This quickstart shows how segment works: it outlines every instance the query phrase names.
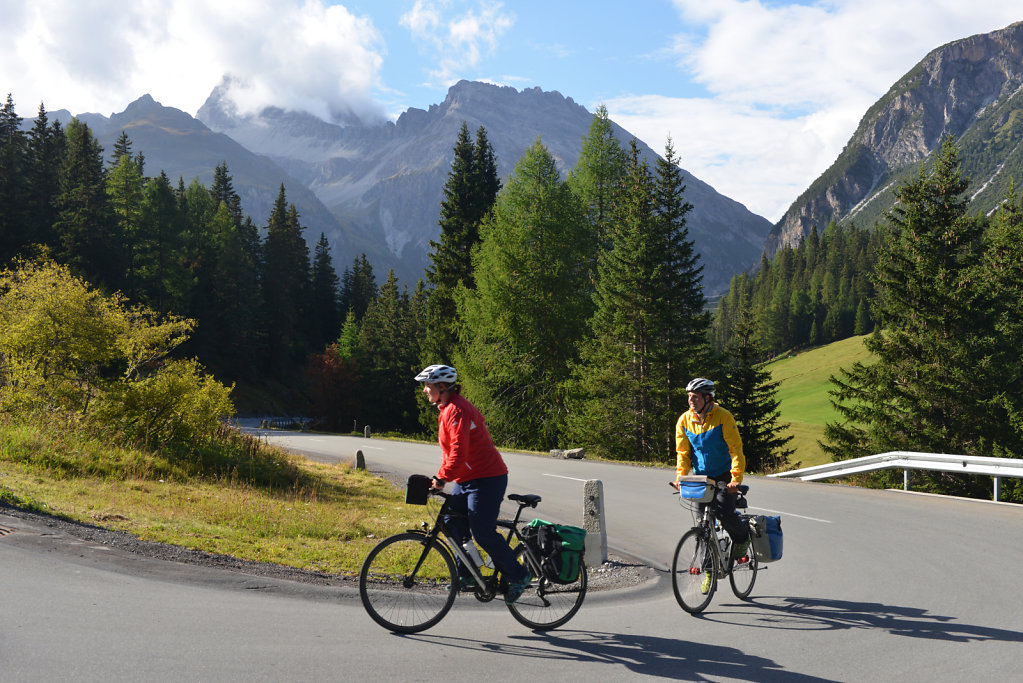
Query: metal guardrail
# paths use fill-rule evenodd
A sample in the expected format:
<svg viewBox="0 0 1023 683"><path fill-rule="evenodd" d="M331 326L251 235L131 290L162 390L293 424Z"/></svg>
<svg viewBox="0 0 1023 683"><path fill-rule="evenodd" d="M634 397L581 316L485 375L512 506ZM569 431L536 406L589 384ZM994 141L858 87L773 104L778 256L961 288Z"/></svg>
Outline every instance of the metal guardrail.
<svg viewBox="0 0 1023 683"><path fill-rule="evenodd" d="M798 478L808 482L885 469L903 469L904 490L910 490L910 471L916 469L980 475L993 477L993 500L999 501L1002 477L1012 477L1023 478L1023 460L1002 458L895 451L772 474L768 476L784 478Z"/></svg>

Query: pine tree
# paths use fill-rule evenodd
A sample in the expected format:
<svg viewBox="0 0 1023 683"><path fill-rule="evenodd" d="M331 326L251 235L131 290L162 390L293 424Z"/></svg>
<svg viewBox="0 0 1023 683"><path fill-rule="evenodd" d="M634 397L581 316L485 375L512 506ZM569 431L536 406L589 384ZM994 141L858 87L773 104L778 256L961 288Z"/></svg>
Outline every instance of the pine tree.
<svg viewBox="0 0 1023 683"><path fill-rule="evenodd" d="M317 349L335 341L340 331L341 322L339 294L339 279L333 266L330 250L330 244L322 232L315 249L312 267L311 290L311 320L313 324L312 348Z"/></svg>
<svg viewBox="0 0 1023 683"><path fill-rule="evenodd" d="M979 288L974 284L978 271L981 223L966 214L968 182L961 175L958 150L954 142L945 138L932 167L896 190L896 206L886 215L884 242L873 277L877 294L872 312L880 328L865 343L876 360L871 366L859 362L833 379L835 404L845 422L826 425L824 449L837 459L895 450L981 454L985 448L992 418L987 400L1001 370L991 365L992 331ZM936 491L969 490L978 484L959 476L938 473L918 475L919 487Z"/></svg>
<svg viewBox="0 0 1023 683"><path fill-rule="evenodd" d="M265 314L268 318L267 335L270 366L276 378L284 378L294 370L296 362L303 360L308 347L307 320L304 316L309 296L310 266L308 250L294 205L287 205L285 189L282 183L268 221L264 250L263 273L261 280Z"/></svg>
<svg viewBox="0 0 1023 683"><path fill-rule="evenodd" d="M576 342L584 330L592 305L588 296L588 268L594 249L591 232L585 227L579 202L560 178L554 158L538 139L525 153L481 228L481 245L474 259L476 290L459 289L458 310L464 325L455 361L467 395L483 412L497 441L522 447L549 448L558 443L566 415L561 385L576 354Z"/></svg>
<svg viewBox="0 0 1023 683"><path fill-rule="evenodd" d="M755 335L756 324L751 310L747 308L738 313L734 334L725 354L727 370L722 385L722 397L735 418L742 440L747 472L765 474L779 471L786 468L794 451L785 447L794 437L790 435L780 436L788 425L779 425L779 403L776 397L778 382L772 382L770 373L758 367L764 353Z"/></svg>
<svg viewBox="0 0 1023 683"><path fill-rule="evenodd" d="M28 132L28 145L25 171L29 192L26 199L25 214L26 234L30 242L55 248L57 243L54 227L58 216L56 205L60 187L60 170L65 152L66 140L64 132L58 120L50 124L44 107L41 105L32 129Z"/></svg>
<svg viewBox="0 0 1023 683"><path fill-rule="evenodd" d="M345 270L342 276L340 293L341 311L354 313L356 323L361 321L369 305L377 295L377 288L372 266L364 253L353 260L353 265Z"/></svg>
<svg viewBox="0 0 1023 683"><path fill-rule="evenodd" d="M113 219L106 191L106 178L101 147L86 124L74 119L66 127L67 148L60 174L60 191L57 199L58 219L55 228L60 242L57 255L59 261L67 264L76 272L92 283L105 285L113 289L120 289L123 285L125 269L124 236L118 229L118 223Z"/></svg>
<svg viewBox="0 0 1023 683"><path fill-rule="evenodd" d="M0 110L0 258L5 262L20 251L29 240L26 223L28 218L25 212L29 189L26 183L26 157L27 143L25 134L19 129L22 119L16 113L12 97L9 93L6 102Z"/></svg>
<svg viewBox="0 0 1023 683"><path fill-rule="evenodd" d="M191 275L184 260L185 252L185 219L179 212L173 189L166 174L162 171L145 184L138 238L134 255L134 271L137 277L136 290L138 299L160 313L179 312L186 308L191 297L192 284ZM135 162L123 157L122 162L135 166Z"/></svg>
<svg viewBox="0 0 1023 683"><path fill-rule="evenodd" d="M419 421L414 386L410 381L418 369L420 351L412 320L410 301L407 291L399 292L397 280L392 269L376 298L371 302L361 323L359 347L362 352L359 362L364 378L363 397L364 411L360 421L370 424L375 431L396 430L408 433L417 429Z"/></svg>
<svg viewBox="0 0 1023 683"><path fill-rule="evenodd" d="M439 241L431 241L430 264L426 272L427 278L432 287L428 304L426 331L423 343L424 364L449 361L453 354L460 326L454 299L454 292L460 285L472 289L475 285L471 258L473 249L479 242L479 224L493 205L500 187L495 158L484 128L478 128L475 144L470 140L468 126L463 121L454 149L454 156L442 199Z"/></svg>

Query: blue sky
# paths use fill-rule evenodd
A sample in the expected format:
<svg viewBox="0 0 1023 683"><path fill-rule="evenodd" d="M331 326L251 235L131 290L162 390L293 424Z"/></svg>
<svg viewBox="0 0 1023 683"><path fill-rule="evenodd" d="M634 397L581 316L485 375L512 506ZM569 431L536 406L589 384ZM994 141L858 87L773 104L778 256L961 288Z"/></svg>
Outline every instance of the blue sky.
<svg viewBox="0 0 1023 683"><path fill-rule="evenodd" d="M591 110L604 103L615 121L659 151L670 134L685 170L772 221L838 156L866 109L933 48L954 40L999 29L1023 18L1023 11L1002 0L830 0L794 2L777 0L341 0L0 0L0 94L11 93L21 116L32 117L42 101L48 110L115 114L144 93L193 115L226 74L232 74L231 96L241 112L269 105L305 110L327 119L347 108L366 118L395 118L408 107L426 108L443 100L449 86L461 78L517 87L556 90Z"/></svg>

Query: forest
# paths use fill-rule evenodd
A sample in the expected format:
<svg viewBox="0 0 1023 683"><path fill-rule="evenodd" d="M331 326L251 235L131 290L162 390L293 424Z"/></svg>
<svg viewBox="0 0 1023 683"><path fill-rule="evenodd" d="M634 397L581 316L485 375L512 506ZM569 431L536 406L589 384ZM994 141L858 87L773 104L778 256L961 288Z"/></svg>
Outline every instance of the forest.
<svg viewBox="0 0 1023 683"><path fill-rule="evenodd" d="M751 473L782 470L790 459L766 362L773 356L868 332L877 363L848 369L834 379L833 398L844 420L828 428L826 449L837 459L898 448L1020 457L1023 428L1019 375L1021 266L1020 205L1012 195L993 216L969 216L956 145L949 140L931 166L897 191L899 202L883 223L866 230L832 224L762 261L754 273L739 273L713 309L702 291L700 257L686 230L685 183L671 139L651 167L633 144L627 149L614 138L605 108L597 109L577 163L564 179L539 137L502 185L486 131L461 126L439 212L439 230L424 277L411 288L388 273L381 285L364 255L338 272L323 234L310 251L299 215L282 186L265 224L244 215L226 164L217 167L211 187L152 171L124 133L106 157L86 125L74 119L64 129L40 108L32 128L23 132L10 95L0 113L0 262L12 270L54 262L99 290L167 319L188 321L189 329L167 359L195 359L204 372L226 385L239 412L308 414L317 428L429 435L436 429L436 410L424 402L411 379L422 366L439 362L457 366L465 393L482 411L499 445L533 451L582 446L595 455L622 460L674 463L674 423L686 407L685 383L694 376L712 376L721 386L719 398L737 416ZM928 475L934 491L976 486L959 478Z"/></svg>

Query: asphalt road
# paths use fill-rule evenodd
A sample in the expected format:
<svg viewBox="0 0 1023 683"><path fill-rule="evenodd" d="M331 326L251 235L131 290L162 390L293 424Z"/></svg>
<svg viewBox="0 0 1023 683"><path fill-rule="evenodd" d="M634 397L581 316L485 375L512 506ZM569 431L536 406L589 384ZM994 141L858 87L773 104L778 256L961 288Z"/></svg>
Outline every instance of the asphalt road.
<svg viewBox="0 0 1023 683"><path fill-rule="evenodd" d="M263 579L236 572L148 560L62 536L45 527L0 515L0 681L327 680L559 680L950 681L1017 678L1023 651L1023 590L1021 586L1023 510L1018 506L749 477L751 511L782 515L786 555L759 574L751 602L738 602L724 584L703 616L691 617L678 607L665 577L628 590L589 594L579 614L562 630L535 634L515 622L501 604L480 605L470 597L461 598L442 623L421 635L396 637L372 623L351 589ZM667 487L671 470L505 453L511 471L509 491L543 495L536 516L580 524L583 482L594 478L603 481L609 546L663 569L690 519ZM370 470L383 474L434 473L440 458L437 447L364 438L275 433L266 437L320 460L353 460L360 449Z"/></svg>

